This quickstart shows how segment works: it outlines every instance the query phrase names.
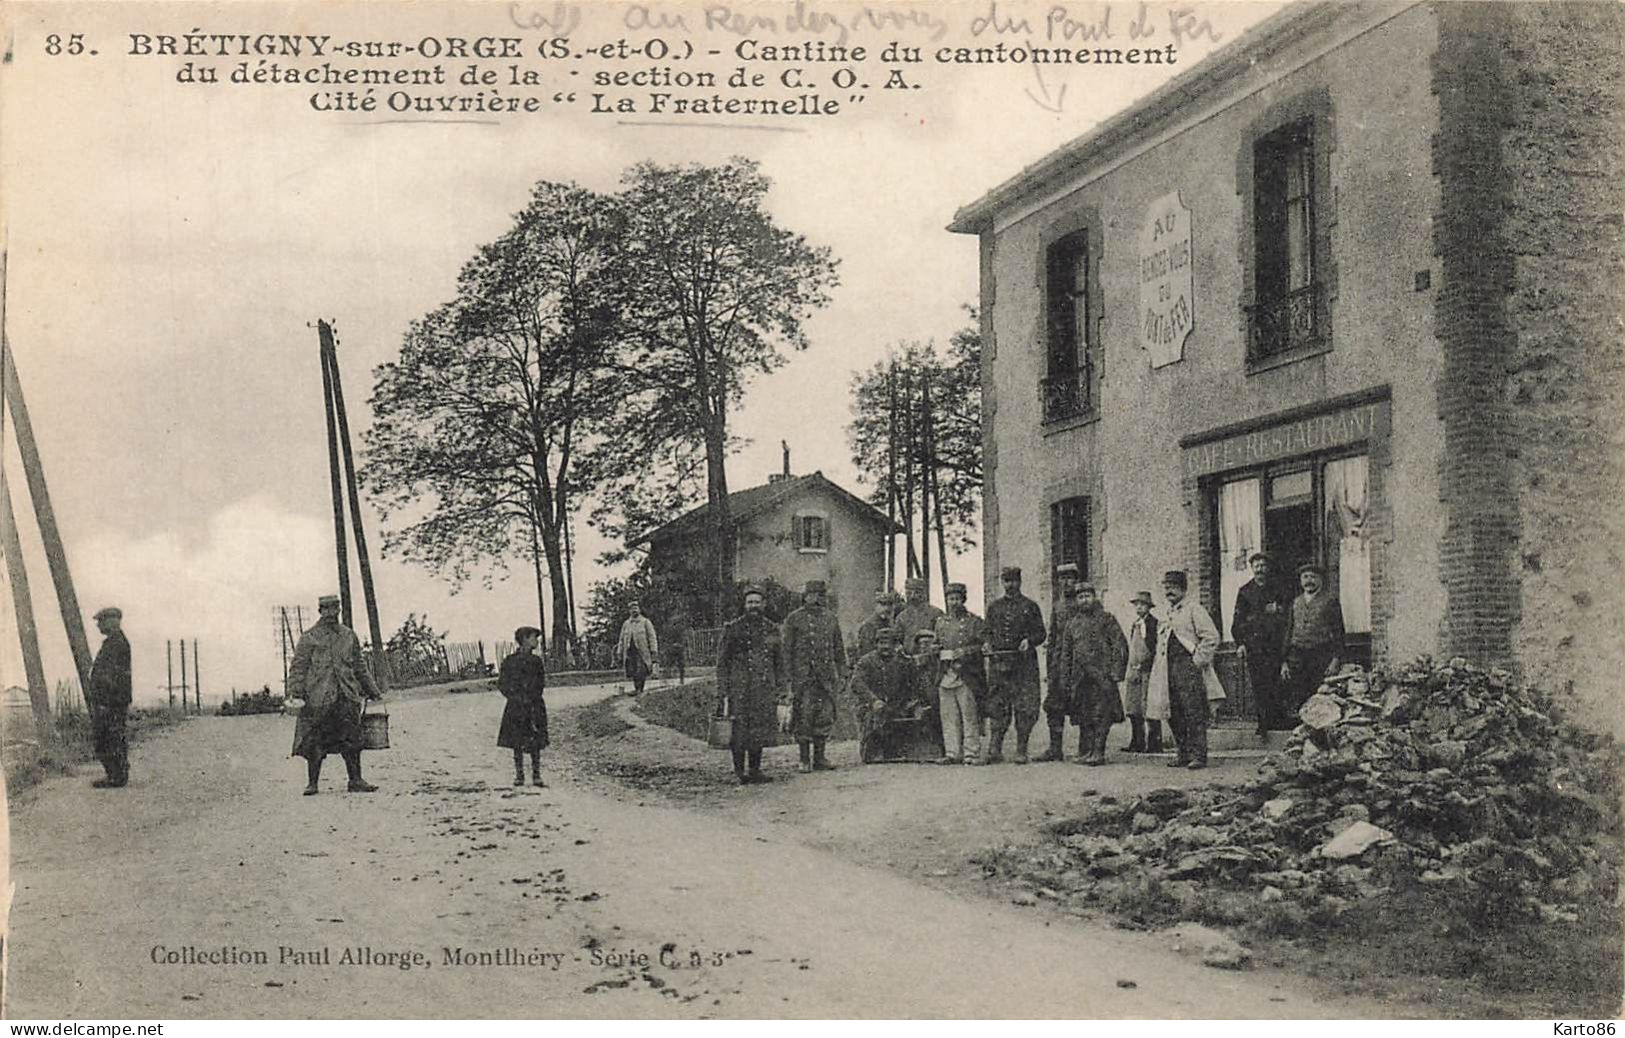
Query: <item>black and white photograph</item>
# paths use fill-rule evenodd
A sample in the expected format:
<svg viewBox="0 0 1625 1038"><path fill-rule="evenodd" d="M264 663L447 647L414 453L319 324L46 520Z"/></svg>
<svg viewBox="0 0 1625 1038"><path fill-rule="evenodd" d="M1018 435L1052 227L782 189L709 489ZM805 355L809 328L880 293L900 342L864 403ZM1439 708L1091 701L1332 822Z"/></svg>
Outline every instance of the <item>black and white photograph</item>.
<svg viewBox="0 0 1625 1038"><path fill-rule="evenodd" d="M1214 1021L1525 1020L1561 1035L1612 1035L1625 987L1625 753L1625 4L1595 0L11 0L0 9L0 789L0 1011L8 1020L182 1027L193 1021L839 1020L960 1021Z"/></svg>

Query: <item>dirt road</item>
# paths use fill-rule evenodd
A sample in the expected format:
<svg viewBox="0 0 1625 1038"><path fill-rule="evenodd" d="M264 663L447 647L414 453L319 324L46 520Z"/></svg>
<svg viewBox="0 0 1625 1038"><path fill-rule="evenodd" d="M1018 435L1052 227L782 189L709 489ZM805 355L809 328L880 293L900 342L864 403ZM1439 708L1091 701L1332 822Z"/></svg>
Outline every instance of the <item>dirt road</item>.
<svg viewBox="0 0 1625 1038"><path fill-rule="evenodd" d="M201 718L136 749L131 788L114 793L89 789L90 770L31 789L11 808L16 890L7 1009L11 1017L610 1017L873 1016L1288 1017L1393 1015L1393 1006L1314 998L1288 976L1213 970L1173 955L1162 938L1049 922L1029 911L852 861L820 845L820 823L763 825L741 789L735 814L656 804L556 770L550 789L512 788L508 759L493 743L500 702L489 695L440 695L392 705L393 750L367 755L375 795L344 794L340 762L332 758L322 796L301 798L302 761L288 758L291 718ZM590 686L550 693L554 712L607 694ZM555 740L579 740L572 726L555 723ZM908 782L932 786L923 769Z"/></svg>

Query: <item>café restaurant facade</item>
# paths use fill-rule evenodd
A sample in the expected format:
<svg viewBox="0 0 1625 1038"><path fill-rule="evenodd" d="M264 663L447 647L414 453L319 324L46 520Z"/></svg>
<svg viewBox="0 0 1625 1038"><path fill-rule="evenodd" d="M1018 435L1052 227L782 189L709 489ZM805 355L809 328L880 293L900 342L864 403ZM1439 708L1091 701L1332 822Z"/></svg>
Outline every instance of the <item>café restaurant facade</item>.
<svg viewBox="0 0 1625 1038"><path fill-rule="evenodd" d="M1233 604L1253 551L1267 551L1285 582L1303 561L1323 564L1344 609L1347 658L1371 661L1460 653L1484 663L1517 667L1527 659L1569 675L1585 671L1568 653L1582 619L1559 591L1529 579L1527 528L1552 493L1530 469L1535 436L1519 456L1522 431L1553 420L1540 398L1521 411L1506 376L1519 363L1518 290L1506 228L1544 168L1512 178L1522 83L1551 82L1513 66L1537 59L1507 43L1564 12L1521 5L1340 3L1291 5L1138 103L958 211L950 230L979 236L984 347L985 565L990 588L1001 565L1018 565L1047 581L1059 562L1076 562L1126 624L1133 592L1158 589L1163 571L1183 568L1228 641ZM1547 595L1569 623L1569 646L1522 620ZM1555 240L1545 247L1577 254L1595 243ZM1575 371L1599 363L1600 352L1571 358ZM1610 350L1609 343L1576 340L1573 350Z"/></svg>

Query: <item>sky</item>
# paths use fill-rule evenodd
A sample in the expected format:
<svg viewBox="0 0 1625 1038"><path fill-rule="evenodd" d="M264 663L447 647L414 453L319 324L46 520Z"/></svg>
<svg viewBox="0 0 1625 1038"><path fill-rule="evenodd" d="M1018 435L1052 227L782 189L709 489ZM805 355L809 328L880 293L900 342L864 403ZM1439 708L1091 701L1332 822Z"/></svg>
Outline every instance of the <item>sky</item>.
<svg viewBox="0 0 1625 1038"><path fill-rule="evenodd" d="M782 122L773 130L714 123L657 126L574 110L480 122L408 122L311 110L308 86L208 87L174 81L183 59L129 54L131 33L320 33L387 40L436 34L546 36L514 24L559 13L560 5L378 3L358 4L8 4L9 61L0 70L0 200L7 254L6 334L27 398L92 647L100 642L88 615L107 603L124 609L138 703L165 699L165 641L197 641L205 706L282 678L273 609L313 602L336 585L316 319L335 321L353 438L361 444L373 368L394 358L408 323L452 297L462 263L505 230L541 178L612 190L628 165L756 158L774 184L768 205L778 223L834 251L841 279L829 305L805 325L812 346L749 388L733 429L751 442L728 463L730 486L755 486L780 468L780 439L789 441L795 473L818 471L861 493L846 442L851 378L901 340L947 340L977 297L977 240L944 230L955 211L1279 8L1279 3L1146 4L1153 25L1178 6L1213 24L1213 35L1185 43L1177 66L1054 69L1040 82L1030 68L919 66L920 91L871 96L839 116ZM378 555L384 533L370 508L365 517L386 636L414 612L457 641L498 640L535 615L529 561L517 558L511 578L455 589L429 571ZM1107 17L1119 36L1138 3L876 5L931 14L949 25L944 42L1012 43L1066 30L1054 10L1081 24ZM72 675L62 628L9 427L2 459L19 521L49 682ZM580 3L577 40L621 37L627 7ZM10 594L0 606L0 683L23 682ZM606 544L582 522L574 576L579 599L606 571L593 560ZM694 20L694 42L732 48L741 34L703 28L700 4L658 6ZM47 55L48 36L81 32L96 55ZM981 602L980 557L954 558L953 572ZM1022 29L970 39L969 27L987 16ZM849 17L861 9L831 2L802 8ZM748 9L780 19L789 4Z"/></svg>

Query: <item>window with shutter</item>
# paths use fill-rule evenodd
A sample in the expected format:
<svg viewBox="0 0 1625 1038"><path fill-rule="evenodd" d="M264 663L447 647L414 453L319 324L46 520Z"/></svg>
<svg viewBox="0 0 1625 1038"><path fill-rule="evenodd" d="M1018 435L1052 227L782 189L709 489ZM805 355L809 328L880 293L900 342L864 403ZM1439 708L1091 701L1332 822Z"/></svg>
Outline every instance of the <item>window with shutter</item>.
<svg viewBox="0 0 1625 1038"><path fill-rule="evenodd" d="M1090 500L1086 495L1059 500L1051 505L1051 557L1053 566L1069 563L1076 564L1080 581L1092 579L1089 552Z"/></svg>

